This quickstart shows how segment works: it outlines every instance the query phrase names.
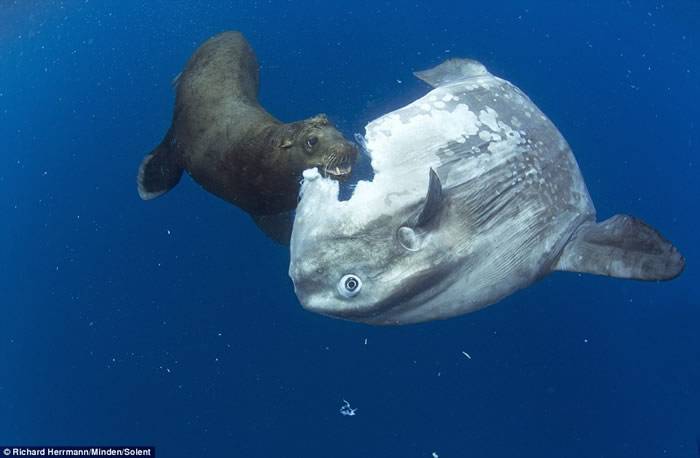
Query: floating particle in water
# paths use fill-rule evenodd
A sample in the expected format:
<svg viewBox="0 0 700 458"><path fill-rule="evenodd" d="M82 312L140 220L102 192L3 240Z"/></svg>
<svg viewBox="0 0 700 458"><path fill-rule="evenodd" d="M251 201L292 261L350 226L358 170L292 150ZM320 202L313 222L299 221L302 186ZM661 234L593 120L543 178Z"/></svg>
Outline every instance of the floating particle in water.
<svg viewBox="0 0 700 458"><path fill-rule="evenodd" d="M356 408L352 408L349 402L343 399L343 403L344 403L341 407L339 411L341 415L348 416L355 416L358 409Z"/></svg>

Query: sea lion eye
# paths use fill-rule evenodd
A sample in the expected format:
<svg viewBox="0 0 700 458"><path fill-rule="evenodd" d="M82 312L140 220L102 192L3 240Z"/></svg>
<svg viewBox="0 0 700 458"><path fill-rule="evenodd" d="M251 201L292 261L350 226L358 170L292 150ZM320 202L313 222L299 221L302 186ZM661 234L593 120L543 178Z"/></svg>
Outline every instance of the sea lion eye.
<svg viewBox="0 0 700 458"><path fill-rule="evenodd" d="M312 147L314 145L318 142L318 137L314 136L312 136L307 139L306 143L308 147Z"/></svg>
<svg viewBox="0 0 700 458"><path fill-rule="evenodd" d="M349 298L357 295L360 291L362 287L362 282L360 278L355 275L351 274L347 274L342 277L339 282L337 288L339 293L344 297Z"/></svg>

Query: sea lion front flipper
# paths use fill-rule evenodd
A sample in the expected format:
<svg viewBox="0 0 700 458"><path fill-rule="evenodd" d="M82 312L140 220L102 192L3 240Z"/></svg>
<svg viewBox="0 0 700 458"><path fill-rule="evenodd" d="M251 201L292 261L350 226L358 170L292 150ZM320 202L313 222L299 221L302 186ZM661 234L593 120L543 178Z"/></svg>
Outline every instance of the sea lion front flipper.
<svg viewBox="0 0 700 458"><path fill-rule="evenodd" d="M163 142L159 145L148 155L143 160L140 165L137 177L137 187L139 195L143 200L151 200L167 192L175 186L180 180L183 170L178 163L175 153L171 147L172 143L170 139L170 135L167 135Z"/></svg>
<svg viewBox="0 0 700 458"><path fill-rule="evenodd" d="M251 215L251 217L258 227L272 240L282 245L288 246L290 242L293 222L293 212L290 211L271 215Z"/></svg>
<svg viewBox="0 0 700 458"><path fill-rule="evenodd" d="M644 280L670 280L682 273L685 263L684 258L673 245L664 238L654 229L641 220L625 215L617 215L600 223L585 223L565 246L554 270L588 273L615 277Z"/></svg>

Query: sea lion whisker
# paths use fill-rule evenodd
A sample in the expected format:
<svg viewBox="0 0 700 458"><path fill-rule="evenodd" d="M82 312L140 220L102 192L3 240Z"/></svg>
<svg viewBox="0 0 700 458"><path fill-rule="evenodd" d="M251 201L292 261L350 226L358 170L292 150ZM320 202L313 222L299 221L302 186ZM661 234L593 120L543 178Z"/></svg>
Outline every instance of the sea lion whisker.
<svg viewBox="0 0 700 458"><path fill-rule="evenodd" d="M326 170L330 168L333 165L336 158L336 154L334 151L329 157L325 163L325 166Z"/></svg>

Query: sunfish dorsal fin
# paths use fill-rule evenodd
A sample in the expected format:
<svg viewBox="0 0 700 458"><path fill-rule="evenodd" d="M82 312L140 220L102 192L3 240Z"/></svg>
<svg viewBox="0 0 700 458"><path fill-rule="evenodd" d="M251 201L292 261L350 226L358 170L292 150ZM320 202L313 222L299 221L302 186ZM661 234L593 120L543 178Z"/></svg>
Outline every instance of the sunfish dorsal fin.
<svg viewBox="0 0 700 458"><path fill-rule="evenodd" d="M433 87L437 87L458 81L479 76L488 75L489 73L485 66L476 60L462 58L449 59L430 69L414 72L414 75Z"/></svg>

